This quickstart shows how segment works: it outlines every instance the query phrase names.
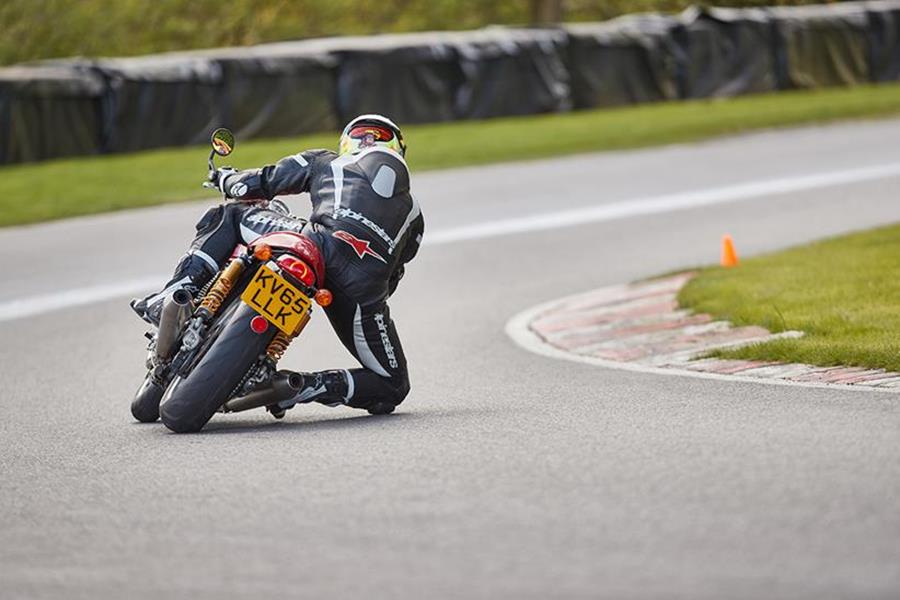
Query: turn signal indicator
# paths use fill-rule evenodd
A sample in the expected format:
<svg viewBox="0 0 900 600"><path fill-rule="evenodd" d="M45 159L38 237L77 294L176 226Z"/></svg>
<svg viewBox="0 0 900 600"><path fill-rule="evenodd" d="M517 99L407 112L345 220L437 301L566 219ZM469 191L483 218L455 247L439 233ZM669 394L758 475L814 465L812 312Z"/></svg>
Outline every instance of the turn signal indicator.
<svg viewBox="0 0 900 600"><path fill-rule="evenodd" d="M317 304L323 307L327 307L331 304L333 300L333 296L330 290L324 289L319 289L315 294L314 298Z"/></svg>
<svg viewBox="0 0 900 600"><path fill-rule="evenodd" d="M266 261L270 259L272 255L272 250L270 246L266 244L260 244L254 248L253 253L254 258L260 261Z"/></svg>

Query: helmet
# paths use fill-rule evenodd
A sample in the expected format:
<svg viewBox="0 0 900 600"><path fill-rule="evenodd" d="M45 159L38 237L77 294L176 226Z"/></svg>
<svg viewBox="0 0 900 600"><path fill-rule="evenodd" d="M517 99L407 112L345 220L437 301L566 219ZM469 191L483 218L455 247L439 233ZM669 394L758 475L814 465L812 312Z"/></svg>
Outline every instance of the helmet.
<svg viewBox="0 0 900 600"><path fill-rule="evenodd" d="M352 119L343 130L339 144L339 155L355 154L369 147L376 146L384 147L394 151L405 157L406 146L400 128L391 120L383 116L375 114L365 114Z"/></svg>

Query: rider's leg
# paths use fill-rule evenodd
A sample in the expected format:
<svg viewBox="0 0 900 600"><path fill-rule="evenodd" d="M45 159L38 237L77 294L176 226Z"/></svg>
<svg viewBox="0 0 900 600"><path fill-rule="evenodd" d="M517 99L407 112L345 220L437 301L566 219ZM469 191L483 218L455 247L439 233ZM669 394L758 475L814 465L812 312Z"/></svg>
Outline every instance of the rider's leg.
<svg viewBox="0 0 900 600"><path fill-rule="evenodd" d="M154 325L158 325L160 313L164 299L175 290L183 287L195 291L203 287L226 263L239 243L249 243L262 235L277 230L301 231L306 221L291 216L280 202L269 203L270 208L263 208L249 203L229 202L209 209L196 225L196 235L188 251L177 265L173 276L162 291L140 300L134 299L130 305L141 318Z"/></svg>
<svg viewBox="0 0 900 600"><path fill-rule="evenodd" d="M337 290L332 290L335 301L325 310L338 337L363 367L349 370L335 370L304 374L304 386L296 397L280 404L283 409L299 402L317 402L328 405L341 404L375 413L389 413L404 400L409 391L409 384L406 359L386 302L382 301L367 305L361 305L353 299Z"/></svg>
<svg viewBox="0 0 900 600"><path fill-rule="evenodd" d="M136 299L131 302L131 306L139 316L149 323L157 326L164 298L179 288L186 288L194 292L206 284L218 271L232 253L234 248L240 240L240 225L242 216L249 206L236 203L229 203L214 207L208 210L196 225L196 235L188 251L177 264L174 274L161 291L140 300Z"/></svg>

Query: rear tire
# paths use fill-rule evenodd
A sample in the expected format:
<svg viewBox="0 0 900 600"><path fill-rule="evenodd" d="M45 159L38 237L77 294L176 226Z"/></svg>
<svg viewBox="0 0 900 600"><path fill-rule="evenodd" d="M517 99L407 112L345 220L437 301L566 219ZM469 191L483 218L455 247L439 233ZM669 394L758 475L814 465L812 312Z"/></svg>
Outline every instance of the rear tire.
<svg viewBox="0 0 900 600"><path fill-rule="evenodd" d="M160 416L159 406L165 390L155 382L153 381L152 377L148 374L135 396L131 405L131 413L136 420L143 423L151 423L158 420Z"/></svg>
<svg viewBox="0 0 900 600"><path fill-rule="evenodd" d="M185 378L178 376L171 382L162 399L160 415L165 426L177 433L198 432L227 400L250 368L265 351L274 334L274 326L262 335L254 333L248 323L257 313L241 302L228 321L222 328L205 354Z"/></svg>

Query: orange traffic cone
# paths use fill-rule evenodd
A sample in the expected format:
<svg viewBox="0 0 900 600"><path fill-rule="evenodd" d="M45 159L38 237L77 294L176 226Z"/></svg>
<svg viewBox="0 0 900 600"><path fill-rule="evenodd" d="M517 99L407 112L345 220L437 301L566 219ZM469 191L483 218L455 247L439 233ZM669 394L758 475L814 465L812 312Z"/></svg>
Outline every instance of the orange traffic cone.
<svg viewBox="0 0 900 600"><path fill-rule="evenodd" d="M730 235L727 234L722 237L720 264L724 267L732 267L737 265L739 261L735 250L733 241Z"/></svg>

